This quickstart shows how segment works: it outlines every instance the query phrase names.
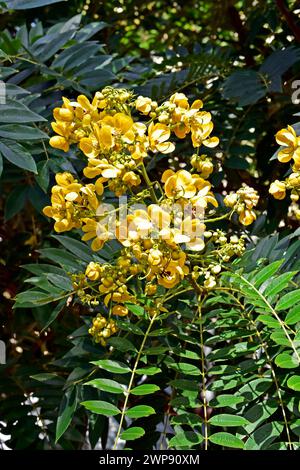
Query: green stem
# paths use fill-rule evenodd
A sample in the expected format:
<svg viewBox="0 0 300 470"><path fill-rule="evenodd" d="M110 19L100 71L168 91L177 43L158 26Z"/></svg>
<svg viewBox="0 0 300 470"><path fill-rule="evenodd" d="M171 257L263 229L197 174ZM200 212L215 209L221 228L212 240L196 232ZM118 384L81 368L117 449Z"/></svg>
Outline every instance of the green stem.
<svg viewBox="0 0 300 470"><path fill-rule="evenodd" d="M117 447L118 441L120 436L124 420L129 398L133 384L135 376L136 371L145 345L147 339L154 322L158 313L151 318L150 322L138 352L134 366L131 375L123 406L119 425L117 433L114 444L113 449L114 451Z"/></svg>
<svg viewBox="0 0 300 470"><path fill-rule="evenodd" d="M200 335L201 361L202 390L203 409L204 417L204 450L208 450L208 415L207 411L208 405L206 394L207 390L206 391L205 364L204 339L203 334L203 326L202 311L202 307L205 297L201 301L201 297L199 295L198 300L199 325Z"/></svg>
<svg viewBox="0 0 300 470"><path fill-rule="evenodd" d="M232 215L232 211L230 212L225 214L221 216L215 218L203 220L204 223L211 223L221 220L228 218L230 219L231 215Z"/></svg>
<svg viewBox="0 0 300 470"><path fill-rule="evenodd" d="M144 165L144 163L142 163L140 168L144 179L150 192L151 198L153 202L157 204L158 202L153 186L150 179L149 178L147 171Z"/></svg>

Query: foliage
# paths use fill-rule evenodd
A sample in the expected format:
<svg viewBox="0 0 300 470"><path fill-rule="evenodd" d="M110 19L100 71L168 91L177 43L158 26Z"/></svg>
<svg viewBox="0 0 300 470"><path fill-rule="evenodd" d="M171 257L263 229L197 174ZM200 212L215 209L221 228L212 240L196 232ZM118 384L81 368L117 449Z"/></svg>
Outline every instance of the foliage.
<svg viewBox="0 0 300 470"><path fill-rule="evenodd" d="M23 1L1 1L0 78L6 82L6 104L0 104L0 184L2 197L0 207L3 224L0 230L1 337L7 344L7 365L0 365L2 421L0 431L9 437L6 444L13 449L74 449L115 446L137 449L299 449L299 337L300 313L299 280L299 231L296 211L288 211L288 199L269 197L270 182L277 182L272 194L279 195L277 181L289 185L290 171L277 161L278 153L274 134L291 123L299 136L298 105L291 99L299 69L299 22L296 15L297 1L235 2L151 2L147 1L103 2L33 0ZM87 162L79 149L71 148L66 154L49 146L53 109L61 105L63 96L72 99L81 93L92 99L93 93L108 85L128 89L162 103L175 93L184 92L192 102L200 97L212 115L220 145L216 151L207 150L215 169L211 181L219 203L223 194L237 191L243 181L260 193L257 221L246 229L238 228L236 220L219 220L211 228L245 236L247 250L239 259L225 264L214 289L202 289L201 294L183 281L182 293L166 300L165 311L149 318L147 298L137 289L137 301L125 302L131 317L116 318L118 333L107 340L107 347L93 343L88 331L97 310L83 303L73 287L72 276L84 271L90 262L111 264L116 258L121 246L110 240L96 253L79 239L79 231L66 235L52 235L50 225L41 210L49 204L49 186L53 186L55 173L71 172L77 179ZM187 141L179 140L174 161L159 153L147 165L147 173L155 181L170 165L176 171L189 162L194 149Z"/></svg>

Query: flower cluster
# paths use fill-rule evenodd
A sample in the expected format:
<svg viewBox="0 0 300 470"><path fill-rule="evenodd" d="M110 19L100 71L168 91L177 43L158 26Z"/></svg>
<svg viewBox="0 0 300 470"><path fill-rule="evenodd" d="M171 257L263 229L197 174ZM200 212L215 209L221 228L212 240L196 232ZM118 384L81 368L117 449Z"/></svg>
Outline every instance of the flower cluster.
<svg viewBox="0 0 300 470"><path fill-rule="evenodd" d="M89 334L93 336L95 343L99 343L103 346L107 345L106 344L106 339L107 339L118 331L116 324L113 320L108 320L104 317L99 314L92 320L92 325L90 329L89 330Z"/></svg>
<svg viewBox="0 0 300 470"><path fill-rule="evenodd" d="M257 204L259 200L259 196L256 190L252 188L245 184L236 192L232 192L224 198L224 204L238 214L240 223L246 226L252 224L255 219L256 221L256 214L253 209Z"/></svg>
<svg viewBox="0 0 300 470"><path fill-rule="evenodd" d="M122 247L112 263L99 263L91 261L84 272L72 276L74 289L82 302L92 307L98 306L101 300L106 317L97 314L89 331L97 343L104 345L105 339L117 331L117 318L132 315L128 305L139 303L136 292L138 287L140 298L147 298L146 312L150 315L164 310L163 301L168 291L176 290L182 282L208 290L214 288L223 263L235 256L239 256L244 250L244 239L233 236L228 241L224 232L217 230L210 233L206 225L231 216L236 211L242 224L249 225L255 220L254 208L258 200L257 191L245 185L236 192L225 197L224 204L232 210L223 215L216 214L220 209L209 178L214 169L212 156L200 153L200 147L214 148L219 142L219 138L211 135L214 128L211 113L204 111L201 99L190 104L184 93L176 93L160 105L146 96L135 97L129 90L107 87L96 94L91 101L82 94L74 102L64 97L62 107L54 109L54 120L52 127L56 135L50 139L50 145L65 152L74 144L86 158L82 181L68 172L56 174L56 185L52 187L51 205L44 208L44 214L55 220L54 228L58 233L80 228L83 233L82 240L91 242L91 249L98 252L110 238L116 238ZM174 171L167 168L156 181L151 182L144 161L158 154L169 154L176 149L176 140L189 137L195 151L190 160L190 167ZM107 208L107 200L111 200L112 192L117 197L127 194L126 211L124 216L122 205ZM215 257L217 264L210 261L206 267L206 252ZM135 207L142 200L144 207Z"/></svg>
<svg viewBox="0 0 300 470"><path fill-rule="evenodd" d="M296 133L295 129L291 126L287 126L287 128L279 131L276 135L276 141L281 147L277 155L279 161L283 163L287 163L292 161L291 172L284 181L276 180L270 184L269 193L272 194L275 199L282 200L286 198L287 191L290 191L290 198L292 202L291 211L296 217L300 221L300 213L299 206L296 204L300 196L300 138Z"/></svg>

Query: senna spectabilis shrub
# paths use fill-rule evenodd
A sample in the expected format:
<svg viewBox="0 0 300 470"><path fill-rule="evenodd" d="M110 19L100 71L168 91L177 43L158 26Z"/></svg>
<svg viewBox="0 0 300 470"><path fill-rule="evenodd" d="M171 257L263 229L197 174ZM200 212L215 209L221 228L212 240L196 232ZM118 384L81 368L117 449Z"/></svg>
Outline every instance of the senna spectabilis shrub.
<svg viewBox="0 0 300 470"><path fill-rule="evenodd" d="M55 236L67 251L44 251L44 256L62 267L48 279L53 285L46 293L36 288L17 295L17 305L21 308L31 302L42 305L55 301L57 305L46 326L52 323L65 304L78 303L81 307L82 326L69 337L74 347L56 364L63 367L71 362L75 368L67 380L56 426L56 441L62 442L74 415L88 413L90 442L111 448L132 448L212 449L216 448L275 449L297 449L299 392L299 295L296 233L280 241L275 237L264 238L255 248L246 230L256 219L255 208L260 198L256 190L243 183L236 192L216 194L209 180L215 169L214 153L206 154L206 149L215 149L220 141L213 133L212 117L199 98L191 103L183 93L175 93L161 104L122 88L106 87L90 100L82 94L73 100L64 98L62 106L54 109L53 134L49 145L65 152L76 146L82 154L84 163L80 179L69 172L57 173L51 192L51 205L44 208L44 214L55 220L54 228L57 233L72 232L76 237L61 235ZM182 140L191 141L193 152L188 163L175 164L176 146ZM38 374L33 377L44 384L62 375L60 371ZM166 160L165 168L161 174L148 170L159 155ZM270 192L276 197L279 182L270 186ZM228 229L219 229L219 223L228 221Z"/></svg>

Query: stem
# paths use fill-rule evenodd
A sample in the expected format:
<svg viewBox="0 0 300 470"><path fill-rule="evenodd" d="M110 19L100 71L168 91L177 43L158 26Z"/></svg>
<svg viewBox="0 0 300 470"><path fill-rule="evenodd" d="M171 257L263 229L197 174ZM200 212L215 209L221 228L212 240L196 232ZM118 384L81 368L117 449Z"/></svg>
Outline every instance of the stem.
<svg viewBox="0 0 300 470"><path fill-rule="evenodd" d="M203 222L206 223L211 223L221 220L226 219L228 217L230 218L232 214L232 212L233 211L229 212L221 216L214 218L205 220L205 218Z"/></svg>
<svg viewBox="0 0 300 470"><path fill-rule="evenodd" d="M139 363L142 352L149 334L155 320L158 314L157 312L151 319L140 347L137 356L131 375L123 406L119 425L118 429L113 448L113 450L116 450L121 431L125 416L125 414L129 398L133 384L135 376L135 373Z"/></svg>
<svg viewBox="0 0 300 470"><path fill-rule="evenodd" d="M198 300L198 308L200 328L200 336L201 358L201 364L202 386L202 398L203 402L204 422L204 450L208 450L208 415L207 410L208 404L206 395L206 391L205 366L205 360L204 343L203 334L202 311L202 305L205 299L204 297L201 302L201 298L199 295Z"/></svg>
<svg viewBox="0 0 300 470"><path fill-rule="evenodd" d="M158 202L155 192L150 179L149 178L147 171L144 165L144 163L142 163L141 166L141 171L144 179L150 192L151 198L153 202L157 204Z"/></svg>

